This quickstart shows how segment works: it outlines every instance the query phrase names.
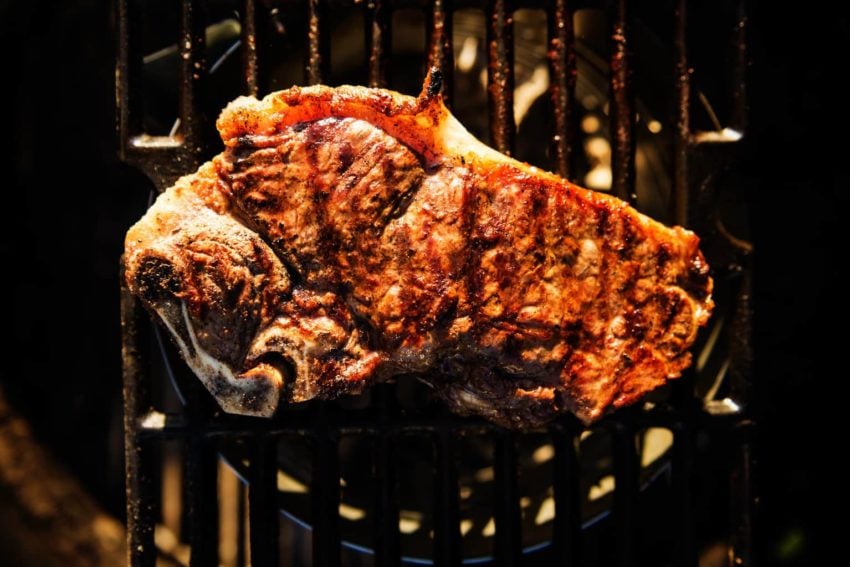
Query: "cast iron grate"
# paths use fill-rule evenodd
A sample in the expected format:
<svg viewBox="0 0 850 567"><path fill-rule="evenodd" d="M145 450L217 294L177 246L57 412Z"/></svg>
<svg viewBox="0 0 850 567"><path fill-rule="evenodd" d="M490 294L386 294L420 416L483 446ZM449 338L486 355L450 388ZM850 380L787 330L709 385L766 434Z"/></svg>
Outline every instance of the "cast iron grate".
<svg viewBox="0 0 850 567"><path fill-rule="evenodd" d="M186 536L193 566L219 564L218 451L223 444L236 440L250 449L248 502L240 508L247 518L249 538L239 537L238 564L275 565L280 563L277 446L294 437L308 439L314 468L309 489L312 509L312 565L340 565L341 559L339 443L343 436L365 436L374 440L372 471L376 489L372 548L376 565L398 565L401 561L397 483L400 473L393 457L397 445L413 435L433 446L434 531L432 560L437 565L459 565L463 559L457 461L458 438L483 434L493 437L495 547L493 560L500 565L521 565L523 552L517 450L525 435L502 431L483 422L457 418L438 411L404 415L396 409L393 386L379 386L368 407L342 411L334 403L317 403L271 420L231 417L216 412L207 394L190 381L180 387L188 399L183 412L163 413L156 408L151 391L150 323L137 301L122 287L126 467L129 564L153 566L158 558L155 536L161 478L157 472L163 444L176 441L184 447ZM384 87L391 55L392 11L412 7L426 13L426 64L444 70L446 102L451 105L455 50L452 41L453 13L462 8L483 9L486 22L488 103L490 144L506 154L515 152L513 14L520 7L546 10L551 134L549 141L553 169L565 177L575 177L577 132L575 11L585 8L603 9L609 23L609 115L612 193L635 203L636 119L632 43L637 3L553 0L357 1L313 0L280 3L242 0L239 11L242 61L241 92L264 95L268 79L262 34L269 29L268 19L281 10L304 10L306 29L288 32L304 35L304 82L321 83L329 74L331 36L329 11L335 8L360 6L364 15L367 62L362 83ZM735 276L726 300L730 343L726 371L734 405L721 411L695 397L693 372L675 383L670 399L651 408L618 412L599 425L611 434L615 485L611 521L616 565L639 565L639 457L634 436L646 427L662 427L673 431L670 474L675 528L671 565L696 565L699 551L695 529L699 513L694 504L695 454L701 435L721 437L734 458L730 470L728 551L730 564L753 565L752 417L748 411L750 345L749 245L729 235L722 225L708 235L721 258L733 258ZM200 101L206 95L208 71L202 1L184 0L179 4L179 136L148 136L144 130L139 20L145 3L138 0L118 0L119 56L117 67L118 123L121 159L143 171L160 191L180 175L195 170L211 149L210 125ZM691 126L692 88L688 56L687 1L677 0L668 5L673 54L668 88L676 105L673 118L670 218L681 225L700 225L714 201L704 182L710 171L735 159L735 142L745 130L746 17L742 0L730 4L733 47L727 128L697 135ZM554 448L552 488L555 510L550 558L553 564L576 565L587 563L579 493L579 440L583 427L567 416L546 429Z"/></svg>

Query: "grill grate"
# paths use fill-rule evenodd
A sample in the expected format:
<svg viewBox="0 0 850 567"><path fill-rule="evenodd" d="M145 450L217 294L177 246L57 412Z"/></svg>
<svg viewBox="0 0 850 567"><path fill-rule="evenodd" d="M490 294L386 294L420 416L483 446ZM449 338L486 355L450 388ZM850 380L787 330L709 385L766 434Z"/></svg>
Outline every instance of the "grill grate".
<svg viewBox="0 0 850 567"><path fill-rule="evenodd" d="M213 412L208 395L193 381L181 387L187 398L184 412L165 415L154 409L147 318L137 301L122 289L126 467L129 563L134 566L155 566L159 452L163 443L176 440L185 445L187 529L192 566L218 564L218 448L227 440L243 440L250 448L248 503L249 550L240 537L239 564L278 565L280 560L277 489L277 444L295 436L309 439L314 471L309 489L312 508L312 564L330 566L341 565L340 490L340 437L358 434L372 439L375 521L373 548L376 565L398 565L401 560L398 496L399 471L393 454L409 435L432 442L434 506L433 561L438 565L459 565L463 557L457 462L458 436L495 435L495 561L501 565L520 565L523 554L517 448L525 436L501 431L488 424L441 415L406 416L397 411L392 386L376 385L370 407L341 413L334 404L312 403L309 409L270 420L231 417ZM491 145L505 153L514 153L517 133L514 119L513 12L519 8L544 8L548 24L548 62L553 131L550 142L554 168L565 177L576 171L577 121L576 97L577 61L573 13L587 7L605 9L610 23L610 136L612 148L612 192L635 203L635 96L632 53L635 3L621 0L603 4L562 0L435 0L428 2L370 0L364 7L367 49L367 84L386 86L391 58L392 9L413 6L425 10L428 64L444 69L446 104L452 104L454 57L452 30L454 10L467 7L483 8L486 19L488 102ZM615 482L612 520L617 566L639 565L636 542L640 524L638 500L640 460L634 437L643 427L668 427L674 433L670 478L676 504L673 564L697 565L693 488L697 436L706 432L726 438L735 452L730 509L732 530L728 537L731 561L749 566L753 563L752 417L738 410L721 416L706 410L693 396L692 375L677 382L672 402L648 411L634 409L618 412L600 426L611 431ZM181 1L180 34L179 138L147 136L143 130L139 17L143 1L118 0L119 52L117 80L118 123L121 159L145 172L160 191L180 175L198 168L210 146L211 125L201 111L208 76L200 1ZM734 144L707 143L692 133L686 0L676 0L670 23L673 30L674 121L671 213L677 223L686 225L704 211L694 209L710 200L694 193L698 172L734 154ZM555 510L551 559L561 564L582 565L583 539L580 493L579 440L583 428L568 416L548 428L554 447L553 497ZM268 27L268 2L241 1L242 93L258 95L268 83L264 35ZM288 7L306 9L304 78L309 85L323 82L330 70L330 0L306 0ZM735 345L729 364L742 381L733 388L745 399L748 388L749 280L746 256L736 249L744 275L733 288ZM734 4L736 17L731 126L741 132L745 124L746 15L742 0Z"/></svg>

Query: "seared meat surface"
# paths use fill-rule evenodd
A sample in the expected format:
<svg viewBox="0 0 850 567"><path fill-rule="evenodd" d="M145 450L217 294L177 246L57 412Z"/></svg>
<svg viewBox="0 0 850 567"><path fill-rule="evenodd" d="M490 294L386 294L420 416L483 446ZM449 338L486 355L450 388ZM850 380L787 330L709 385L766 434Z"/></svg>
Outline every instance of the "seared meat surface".
<svg viewBox="0 0 850 567"><path fill-rule="evenodd" d="M226 150L164 193L127 235L125 260L128 286L166 325L188 363L227 412L271 416L281 397L294 402L360 392L371 383L405 373L419 373L455 413L479 415L508 427L534 427L568 410L588 423L676 377L691 363L688 349L712 311L711 282L696 236L680 227L669 228L646 217L615 198L581 189L555 176L499 154L471 137L443 106L432 76L418 99L364 87L296 87L258 100L241 97L228 106L217 122Z"/></svg>

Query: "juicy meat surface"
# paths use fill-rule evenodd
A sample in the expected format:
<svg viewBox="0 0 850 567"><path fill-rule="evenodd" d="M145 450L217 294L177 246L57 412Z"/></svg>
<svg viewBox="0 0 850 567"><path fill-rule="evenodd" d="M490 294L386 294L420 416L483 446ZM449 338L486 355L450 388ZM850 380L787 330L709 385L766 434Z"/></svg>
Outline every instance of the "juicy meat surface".
<svg viewBox="0 0 850 567"><path fill-rule="evenodd" d="M584 190L562 179L499 154L473 138L447 111L431 76L418 99L383 90L347 86L294 88L257 100L243 97L229 104L217 122L226 150L164 193L126 236L127 285L164 322L187 362L228 413L273 415L281 398L294 402L360 392L372 382L404 373L420 374L455 413L480 415L507 427L533 427L569 410L587 423L676 377L691 363L688 349L712 311L712 283L695 234L678 227L669 228L641 214L616 198Z"/></svg>

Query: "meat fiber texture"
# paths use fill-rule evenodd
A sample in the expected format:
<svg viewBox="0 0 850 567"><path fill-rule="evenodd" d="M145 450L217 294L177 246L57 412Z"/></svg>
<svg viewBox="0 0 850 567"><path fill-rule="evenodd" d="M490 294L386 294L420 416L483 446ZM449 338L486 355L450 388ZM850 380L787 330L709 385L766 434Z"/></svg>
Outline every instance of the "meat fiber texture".
<svg viewBox="0 0 850 567"><path fill-rule="evenodd" d="M226 150L163 193L126 236L126 276L129 287L169 330L185 360L227 413L272 416L280 404L359 393L375 381L418 374L455 413L480 416L509 428L536 427L569 410L587 424L677 377L692 362L688 349L712 312L712 280L694 234L679 227L668 228L610 196L582 189L556 176L500 154L473 138L442 104L436 73L431 73L419 98L359 86L290 88L259 100L242 97L229 104L216 123Z"/></svg>

